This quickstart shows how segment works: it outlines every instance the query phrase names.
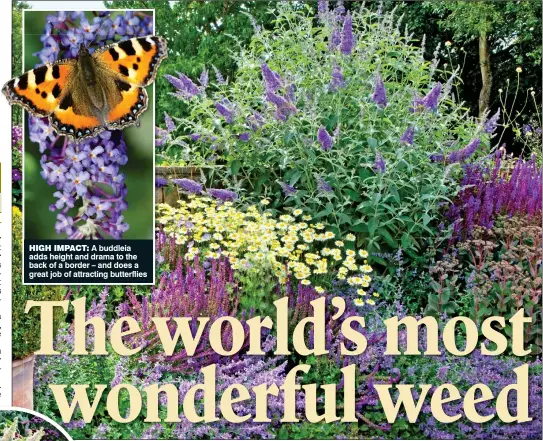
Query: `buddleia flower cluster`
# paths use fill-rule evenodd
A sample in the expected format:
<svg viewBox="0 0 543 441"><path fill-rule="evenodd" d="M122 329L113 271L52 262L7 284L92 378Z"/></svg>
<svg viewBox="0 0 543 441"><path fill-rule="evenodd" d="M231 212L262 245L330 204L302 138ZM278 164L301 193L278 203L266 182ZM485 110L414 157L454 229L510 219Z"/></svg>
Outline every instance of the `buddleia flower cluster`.
<svg viewBox="0 0 543 441"><path fill-rule="evenodd" d="M123 213L127 208L126 196L128 191L125 181L125 176L119 169L128 162L126 144L121 131L104 131L97 136L77 143L67 138L57 135L47 119L29 116L29 130L30 140L39 144L41 175L48 185L55 187L55 202L49 206L51 211L57 213L56 232L70 239L98 239L109 238L120 239L129 226L124 220ZM97 13L92 19L82 11L66 12L61 11L47 16L44 32L40 38L44 47L35 54L42 63L76 57L81 44L85 45L91 53L97 48L126 39L152 34L152 16L129 12L112 17L108 11Z"/></svg>

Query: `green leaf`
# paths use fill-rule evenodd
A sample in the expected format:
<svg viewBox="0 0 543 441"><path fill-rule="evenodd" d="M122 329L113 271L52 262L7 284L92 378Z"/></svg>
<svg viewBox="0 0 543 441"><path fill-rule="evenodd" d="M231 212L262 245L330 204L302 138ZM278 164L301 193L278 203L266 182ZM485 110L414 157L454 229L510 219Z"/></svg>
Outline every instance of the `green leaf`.
<svg viewBox="0 0 543 441"><path fill-rule="evenodd" d="M367 142L369 146L372 150L375 150L378 144L378 140L372 137L368 137L367 140Z"/></svg>
<svg viewBox="0 0 543 441"><path fill-rule="evenodd" d="M239 160L234 160L230 165L230 169L231 173L233 176L237 175L242 165L242 162Z"/></svg>
<svg viewBox="0 0 543 441"><path fill-rule="evenodd" d="M377 233L383 237L387 243L389 245L393 248L395 249L399 246L397 242L392 236L386 227L382 227L377 230Z"/></svg>

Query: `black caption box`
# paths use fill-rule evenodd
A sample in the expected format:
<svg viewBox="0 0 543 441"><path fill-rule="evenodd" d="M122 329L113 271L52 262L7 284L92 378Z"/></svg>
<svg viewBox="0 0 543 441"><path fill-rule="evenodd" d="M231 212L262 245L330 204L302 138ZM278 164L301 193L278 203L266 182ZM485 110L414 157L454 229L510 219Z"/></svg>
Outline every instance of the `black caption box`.
<svg viewBox="0 0 543 441"><path fill-rule="evenodd" d="M42 284L64 285L69 284L89 284L104 285L127 284L154 284L154 240L147 240L24 240L24 254L23 283L31 285Z"/></svg>

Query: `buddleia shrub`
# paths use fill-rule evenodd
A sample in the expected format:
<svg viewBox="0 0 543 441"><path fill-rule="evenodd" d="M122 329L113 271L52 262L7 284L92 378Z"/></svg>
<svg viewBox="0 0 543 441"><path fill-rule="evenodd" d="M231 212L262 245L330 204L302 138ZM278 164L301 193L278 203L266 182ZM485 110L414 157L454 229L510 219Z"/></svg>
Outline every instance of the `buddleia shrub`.
<svg viewBox="0 0 543 441"><path fill-rule="evenodd" d="M209 186L226 187L255 202L267 197L271 202L268 208L283 212L292 207L301 208L316 222L324 222L337 233L354 232L358 237L358 244L377 254L400 247L413 257L424 248L425 239L434 235L441 204L454 194L456 185L452 179L460 164L488 149L490 135L468 115L467 109L454 101L451 92L455 76L439 82L437 64L424 61L422 48L415 46L412 36L401 31L401 22L391 14L381 15L366 9L348 13L341 6L331 12L322 1L317 16L310 7L284 3L278 4L274 31L266 31L257 26L250 44L233 55L238 68L235 79L228 83L220 78L213 88L207 88L207 77L198 85L183 74L168 77L177 98L190 104L191 112L188 117L170 121L168 131L161 131L159 135L164 154L181 162L203 167ZM386 264L380 257L374 256L375 261Z"/></svg>

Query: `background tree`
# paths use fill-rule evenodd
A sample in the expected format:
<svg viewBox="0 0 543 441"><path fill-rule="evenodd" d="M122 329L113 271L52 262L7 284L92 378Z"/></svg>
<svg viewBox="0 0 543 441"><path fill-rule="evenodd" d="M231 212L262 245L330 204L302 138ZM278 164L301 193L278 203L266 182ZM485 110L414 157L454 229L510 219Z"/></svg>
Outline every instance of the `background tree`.
<svg viewBox="0 0 543 441"><path fill-rule="evenodd" d="M487 1L410 2L385 2L386 9L398 7L398 14L404 14L404 21L417 40L426 35L426 58L431 60L438 44L442 45L439 54L442 59L441 67L446 63L463 66L459 91L459 98L470 108L473 115L481 115L486 107L493 113L501 106L499 89L503 89L502 100L507 101L510 115L519 115L517 121L529 122L537 113L536 104L541 102L541 3L535 0L511 1ZM519 152L521 147L516 141L514 132L509 125L500 135L510 151ZM518 76L519 84L518 92L515 87L518 66L523 72ZM452 41L452 50L447 50L444 46L447 41ZM534 94L533 99L530 95L532 86ZM507 87L510 81L511 87Z"/></svg>

